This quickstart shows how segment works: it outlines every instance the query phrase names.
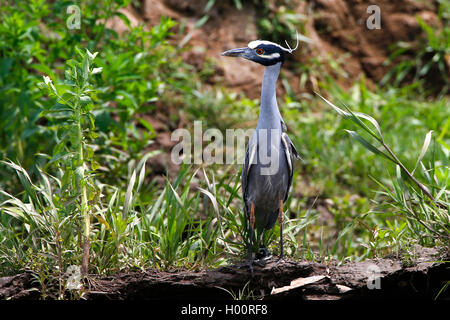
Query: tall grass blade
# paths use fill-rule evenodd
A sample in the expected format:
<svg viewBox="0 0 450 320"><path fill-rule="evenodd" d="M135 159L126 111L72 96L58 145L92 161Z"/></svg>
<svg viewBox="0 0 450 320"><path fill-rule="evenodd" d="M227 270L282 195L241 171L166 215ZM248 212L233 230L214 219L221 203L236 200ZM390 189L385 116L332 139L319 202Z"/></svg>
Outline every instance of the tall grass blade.
<svg viewBox="0 0 450 320"><path fill-rule="evenodd" d="M419 164L422 160L424 156L427 151L430 144L433 131L434 130L432 130L427 133L422 147L421 152L418 158L414 168L411 173L413 175Z"/></svg>

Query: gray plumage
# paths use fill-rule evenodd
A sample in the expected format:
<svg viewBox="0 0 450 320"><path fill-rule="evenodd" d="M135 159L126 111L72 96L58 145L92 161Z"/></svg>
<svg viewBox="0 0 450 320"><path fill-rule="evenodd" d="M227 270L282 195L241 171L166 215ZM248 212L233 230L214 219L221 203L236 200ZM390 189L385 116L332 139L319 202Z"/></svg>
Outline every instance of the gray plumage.
<svg viewBox="0 0 450 320"><path fill-rule="evenodd" d="M241 181L245 212L249 220L249 232L250 236L249 251L250 268L253 276L253 263L252 249L254 226L260 235L266 229L271 229L282 214L282 205L287 200L292 182L294 157L299 157L298 153L285 131L286 127L279 110L276 98L276 84L284 58L284 53L294 51L271 42L257 40L249 43L248 47L229 50L221 54L226 56L241 57L261 64L266 66L262 83L260 112L257 127L250 139L247 147L242 172ZM281 258L283 255L282 222L280 228L280 236Z"/></svg>
<svg viewBox="0 0 450 320"><path fill-rule="evenodd" d="M256 226L259 230L266 229L271 229L274 225L278 216L280 205L279 200L286 201L289 193L293 175L293 164L294 156L298 157L297 151L285 131L285 126L278 107L276 99L276 83L281 67L281 61L271 66L266 67L262 84L260 113L256 129L249 141L246 151L242 172L241 181L246 213L248 214L250 210L250 202L255 203L255 217ZM268 166L260 163L258 155L260 154L259 146L261 138L266 138L267 145L272 145L270 151L278 152L278 164L279 169L272 175L265 175L261 174L261 168L267 168ZM273 154L268 151L268 158ZM267 130L260 133L259 135L260 130Z"/></svg>

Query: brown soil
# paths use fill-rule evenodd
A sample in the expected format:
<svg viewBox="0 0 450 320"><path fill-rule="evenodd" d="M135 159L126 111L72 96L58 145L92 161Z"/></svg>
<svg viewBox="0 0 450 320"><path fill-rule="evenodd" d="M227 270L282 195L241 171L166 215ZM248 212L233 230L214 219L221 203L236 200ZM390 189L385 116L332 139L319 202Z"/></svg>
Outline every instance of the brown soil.
<svg viewBox="0 0 450 320"><path fill-rule="evenodd" d="M391 67L384 64L391 53L391 46L400 41L407 42L415 46L418 39L424 35L416 19L420 17L428 24L436 27L439 23L437 16L438 4L432 1L401 0L397 1L383 0L377 1L381 15L381 29L367 29L366 22L371 14L367 12L367 8L373 2L361 0L311 0L294 2L293 11L308 17L305 27L305 34L314 41L312 44L302 43L300 49L293 56L293 60L307 65L312 58L320 57L325 69L343 87L349 87L363 75L370 81L378 82ZM219 54L227 49L246 45L250 41L258 38L257 22L259 13L258 7L251 2L243 1L244 6L240 11L229 1L217 1L214 7L208 12L209 20L199 28L194 27L196 22L205 15L204 10L207 0L196 1L180 0L142 0L139 8L130 8L126 10L133 24L139 21L153 25L159 23L162 14L185 24L188 38L172 40L178 44L191 47L184 55L184 60L200 70L207 57L215 59L221 68L225 78L223 84L244 92L250 97L255 98L259 97L259 89L263 68L255 64L242 62L235 59L222 59ZM298 87L299 77L287 64L283 72L288 76L294 91L303 90ZM340 62L344 72L337 72L327 65L327 57ZM308 89L315 89L318 79L319 75L310 75ZM278 2L271 0L271 7L274 12L279 8ZM406 55L398 59L410 59L415 54L411 51L410 56Z"/></svg>
<svg viewBox="0 0 450 320"><path fill-rule="evenodd" d="M434 299L450 278L449 265L436 260L447 260L439 257L438 250L416 247L414 257L409 261L402 261L396 258L386 259L369 259L364 261L339 265L335 262L322 263L271 259L262 266L255 265L252 279L247 264L223 267L218 269L194 271L182 270L167 272L152 270L121 273L110 276L91 275L85 285L83 297L89 300L108 299L118 300L165 299L185 299L232 300L231 293L237 294L241 291L246 299L261 297L265 300L293 299L298 300L385 299ZM24 273L15 276L0 278L0 299L41 299L42 288L30 273ZM55 279L45 285L45 296L51 299L59 296L59 280ZM450 292L443 290L438 299L450 300ZM62 292L65 298L74 297L73 293L67 290ZM65 274L62 281L62 288L67 278Z"/></svg>

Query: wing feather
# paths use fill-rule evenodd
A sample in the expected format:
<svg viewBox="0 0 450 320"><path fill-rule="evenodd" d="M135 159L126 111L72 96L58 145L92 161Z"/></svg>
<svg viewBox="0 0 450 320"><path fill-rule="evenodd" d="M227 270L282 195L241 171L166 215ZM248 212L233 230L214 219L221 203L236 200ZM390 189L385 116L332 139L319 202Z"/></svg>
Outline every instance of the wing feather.
<svg viewBox="0 0 450 320"><path fill-rule="evenodd" d="M286 158L288 165L289 173L288 186L286 191L284 200L282 201L286 201L292 184L294 168L293 167L293 163L294 157L302 159L301 158L292 142L288 136L284 131L281 136L283 148L286 156Z"/></svg>
<svg viewBox="0 0 450 320"><path fill-rule="evenodd" d="M249 141L248 145L247 146L242 169L241 180L242 190L244 202L246 205L247 201L247 197L248 175L250 171L252 164L254 164L254 161L257 149L257 140L255 136L252 136ZM245 204L245 208L247 209L246 206Z"/></svg>

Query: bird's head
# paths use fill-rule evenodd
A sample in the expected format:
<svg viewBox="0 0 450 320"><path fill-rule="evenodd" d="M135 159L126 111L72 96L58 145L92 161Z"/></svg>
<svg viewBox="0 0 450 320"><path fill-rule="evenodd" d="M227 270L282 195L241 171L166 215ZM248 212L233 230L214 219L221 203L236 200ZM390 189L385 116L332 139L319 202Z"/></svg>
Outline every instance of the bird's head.
<svg viewBox="0 0 450 320"><path fill-rule="evenodd" d="M283 63L285 58L285 53L291 53L298 48L298 39L297 37L297 44L295 48L291 49L287 43L288 47L289 48L285 48L280 45L270 41L262 40L257 40L249 42L247 47L233 49L223 52L222 56L236 57L240 57L256 62L265 66L273 65L280 62Z"/></svg>

